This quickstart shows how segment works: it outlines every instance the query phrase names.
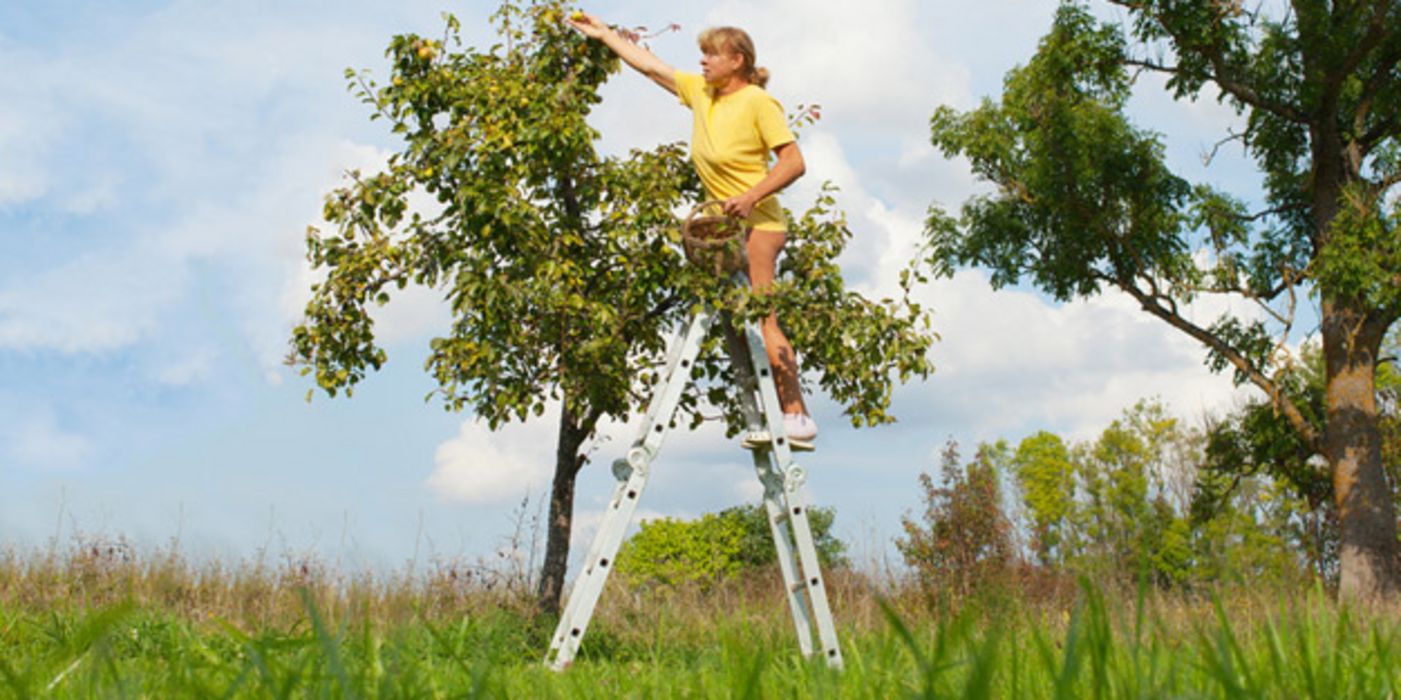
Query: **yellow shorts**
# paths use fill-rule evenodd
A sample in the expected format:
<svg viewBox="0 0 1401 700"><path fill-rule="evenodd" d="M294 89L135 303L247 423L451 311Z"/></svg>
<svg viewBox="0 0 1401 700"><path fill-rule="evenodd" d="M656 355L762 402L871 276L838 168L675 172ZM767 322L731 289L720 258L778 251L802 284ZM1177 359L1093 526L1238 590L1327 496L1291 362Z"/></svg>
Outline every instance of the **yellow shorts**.
<svg viewBox="0 0 1401 700"><path fill-rule="evenodd" d="M746 222L750 227L758 230L779 231L786 231L786 223L780 203L776 197L771 196L760 201L752 211Z"/></svg>

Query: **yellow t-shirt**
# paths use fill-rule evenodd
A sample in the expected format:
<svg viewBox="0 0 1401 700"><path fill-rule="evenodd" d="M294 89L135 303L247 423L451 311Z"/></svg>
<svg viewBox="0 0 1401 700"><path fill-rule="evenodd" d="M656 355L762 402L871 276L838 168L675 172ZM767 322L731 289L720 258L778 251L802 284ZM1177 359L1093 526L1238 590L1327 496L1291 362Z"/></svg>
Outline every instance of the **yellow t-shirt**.
<svg viewBox="0 0 1401 700"><path fill-rule="evenodd" d="M751 85L719 98L701 75L677 70L674 77L680 102L693 111L692 160L710 199L726 199L743 194L760 182L769 172L769 157L774 148L795 141L779 102L758 86ZM747 221L754 229L783 231L786 227L778 197L769 196L757 203Z"/></svg>

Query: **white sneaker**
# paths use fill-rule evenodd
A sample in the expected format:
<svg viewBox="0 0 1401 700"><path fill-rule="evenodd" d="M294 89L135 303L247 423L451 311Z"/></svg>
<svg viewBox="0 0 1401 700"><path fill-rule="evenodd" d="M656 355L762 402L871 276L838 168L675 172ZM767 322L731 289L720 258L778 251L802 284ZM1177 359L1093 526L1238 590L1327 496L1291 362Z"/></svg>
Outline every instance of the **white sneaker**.
<svg viewBox="0 0 1401 700"><path fill-rule="evenodd" d="M791 448L795 451L811 451L815 449L813 442L817 434L817 426L810 416L803 414L784 414L784 429ZM747 433L742 440L742 446L746 449L756 449L768 446L772 439L767 430L762 430Z"/></svg>
<svg viewBox="0 0 1401 700"><path fill-rule="evenodd" d="M791 414L785 412L783 421L785 433L790 440L807 442L811 442L817 436L818 430L816 425L810 416L800 413Z"/></svg>

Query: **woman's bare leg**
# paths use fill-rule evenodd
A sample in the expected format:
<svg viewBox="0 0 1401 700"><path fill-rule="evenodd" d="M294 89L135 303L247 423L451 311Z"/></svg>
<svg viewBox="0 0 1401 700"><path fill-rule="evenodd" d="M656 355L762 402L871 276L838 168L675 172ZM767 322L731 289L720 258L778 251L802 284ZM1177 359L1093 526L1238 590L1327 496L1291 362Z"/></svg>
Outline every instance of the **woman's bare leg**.
<svg viewBox="0 0 1401 700"><path fill-rule="evenodd" d="M790 343L779 326L776 316L772 314L760 325L769 361L773 368L777 393L784 412L794 414L807 414L798 379L798 368L794 352ZM753 289L757 291L765 289L773 283L776 267L776 260L786 241L786 232L752 229L747 244L749 275Z"/></svg>

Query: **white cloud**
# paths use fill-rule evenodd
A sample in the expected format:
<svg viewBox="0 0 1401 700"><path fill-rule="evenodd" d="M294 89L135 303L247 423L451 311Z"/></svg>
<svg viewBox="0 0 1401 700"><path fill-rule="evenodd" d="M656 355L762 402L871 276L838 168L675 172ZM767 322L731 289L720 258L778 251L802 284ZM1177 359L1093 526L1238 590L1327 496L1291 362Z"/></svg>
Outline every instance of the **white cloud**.
<svg viewBox="0 0 1401 700"><path fill-rule="evenodd" d="M938 370L925 387L904 389L916 406L914 420L958 425L977 439L989 439L1036 427L1060 431L1083 438L1101 430L1125 408L1142 398L1158 396L1182 414L1227 407L1241 394L1226 375L1214 375L1203 366L1204 350L1192 339L1142 311L1127 296L1111 290L1094 298L1056 305L1028 292L1010 288L994 292L981 272L965 271L950 280L939 280L919 292L919 298L933 309L935 329L944 337L932 354ZM1209 323L1224 306L1211 300L1187 309L1185 315Z"/></svg>
<svg viewBox="0 0 1401 700"><path fill-rule="evenodd" d="M577 572L578 567L587 555L599 528L602 524L606 508L582 510L576 508L570 538L571 572ZM692 514L679 512L664 512L639 506L629 524L627 537L637 531L641 523L666 518L679 518L683 519L696 517Z"/></svg>
<svg viewBox="0 0 1401 700"><path fill-rule="evenodd" d="M767 65L774 71L770 89L791 109L800 103L823 105L824 118L884 135L923 133L932 109L940 103L967 104L970 100L968 72L961 64L937 54L915 20L920 6L912 0L872 0L856 3L839 0L777 0L761 3L731 1L715 6L706 16L710 25L731 24L743 27L754 37L759 65Z"/></svg>
<svg viewBox="0 0 1401 700"><path fill-rule="evenodd" d="M748 478L734 482L732 486L732 494L739 503L747 504L761 501L764 494L764 488L762 484L758 479L757 475L752 475Z"/></svg>
<svg viewBox="0 0 1401 700"><path fill-rule="evenodd" d="M182 358L166 364L158 369L155 375L156 381L163 385L174 387L187 386L201 381L208 377L219 357L218 353L208 347L196 351Z"/></svg>
<svg viewBox="0 0 1401 700"><path fill-rule="evenodd" d="M135 242L124 249L87 253L60 266L15 279L0 289L0 349L28 351L55 350L65 353L102 352L128 346L157 326L161 310L179 297L187 272L181 261L173 258L155 242L148 239Z"/></svg>
<svg viewBox="0 0 1401 700"><path fill-rule="evenodd" d="M435 469L426 482L430 490L443 500L483 504L505 504L520 498L523 494L548 489L553 472L559 410L558 403L549 404L544 414L525 423L506 424L493 433L483 422L471 418L463 422L458 435L439 445L435 455ZM648 490L668 502L674 494L711 496L725 493L746 500L757 499L757 481L747 455L738 447L738 439L726 438L719 423L708 422L694 432L682 426L669 432L658 456L654 459ZM606 474L614 461L625 457L641 422L641 415L635 415L627 422L601 421L595 438L581 449L590 457L589 474ZM613 477L607 476L604 487L581 481L576 502L604 505L611 494ZM682 517L687 512L671 512L674 517Z"/></svg>
<svg viewBox="0 0 1401 700"><path fill-rule="evenodd" d="M0 63L8 67L0 77L0 92L6 95L6 108L0 108L0 207L23 203L43 196L49 190L49 170L43 156L49 145L68 120L56 103L52 90L44 80L47 74L41 57L36 52L4 43L0 36Z"/></svg>
<svg viewBox="0 0 1401 700"><path fill-rule="evenodd" d="M98 34L105 40L60 42L37 49L0 40L0 61L11 67L0 80L8 99L0 109L0 206L53 196L54 209L80 218L104 211L104 227L120 233L103 240L104 248L45 265L0 284L0 349L101 353L128 347L170 327L193 283L189 267L206 263L234 277L226 295L266 371L274 371L285 351L286 331L306 292L282 295L287 277L299 283L304 225L318 220L322 194L338 182L343 169L385 159L382 149L353 143L343 135L366 120L366 110L342 90L345 65L378 65L387 34L382 21L362 11L345 14L347 21L302 23L295 16L315 17L321 10L303 5L279 15L249 11L237 3L175 3L158 9L110 36L112 22L74 35ZM436 4L406 3L393 10L396 31L441 31ZM478 34L476 23L467 23L467 36Z"/></svg>
<svg viewBox="0 0 1401 700"><path fill-rule="evenodd" d="M87 438L60 425L57 417L50 407L35 407L25 415L15 417L3 432L5 436L5 450L9 459L21 466L49 470L70 470L85 465L92 457L92 446Z"/></svg>
<svg viewBox="0 0 1401 700"><path fill-rule="evenodd" d="M430 490L441 498L449 501L480 504L500 504L519 499L523 494L547 487L554 468L554 440L546 436L553 422L543 417L523 424L506 425L493 433L484 422L473 419L464 421L457 436L441 444L435 452L435 469L425 482Z"/></svg>

